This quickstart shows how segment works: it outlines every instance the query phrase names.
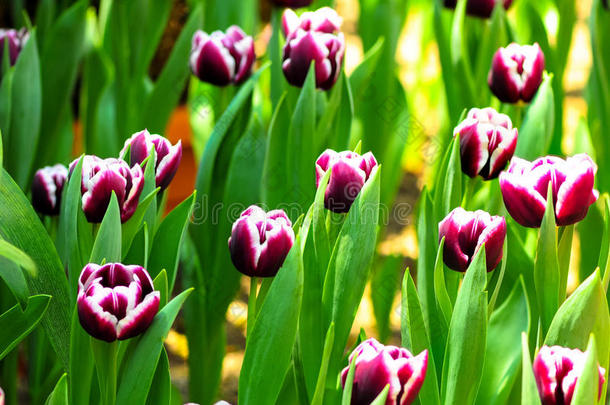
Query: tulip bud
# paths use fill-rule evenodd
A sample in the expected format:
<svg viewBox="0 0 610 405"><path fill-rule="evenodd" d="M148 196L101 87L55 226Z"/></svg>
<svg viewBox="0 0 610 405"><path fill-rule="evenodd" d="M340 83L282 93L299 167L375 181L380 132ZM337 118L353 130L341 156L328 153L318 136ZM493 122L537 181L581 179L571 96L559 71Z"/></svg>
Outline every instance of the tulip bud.
<svg viewBox="0 0 610 405"><path fill-rule="evenodd" d="M533 363L533 370L541 400L543 405L570 405L577 382L584 369L586 355L578 349L571 349L559 346L543 346L540 350ZM599 367L599 374L598 399L601 398L605 372L604 368Z"/></svg>
<svg viewBox="0 0 610 405"><path fill-rule="evenodd" d="M467 211L459 206L446 216L439 224L439 242L444 237L443 261L450 269L461 272L465 272L480 248L485 244L486 265L488 272L496 268L503 256L503 246L506 235L506 220L500 216L492 216L488 213L480 210L473 212Z"/></svg>
<svg viewBox="0 0 610 405"><path fill-rule="evenodd" d="M466 13L469 15L484 18L488 18L491 16L494 9L497 3L501 2L501 0L468 0L466 7ZM454 9L457 5L457 0L444 0L444 6L448 8ZM503 6L506 11L509 8L513 0L503 0Z"/></svg>
<svg viewBox="0 0 610 405"><path fill-rule="evenodd" d="M231 83L236 84L242 83L250 76L255 58L254 44L251 36L247 36L238 26L233 25L227 29L226 33L215 31L209 35L199 29L193 36L190 60L190 67L193 74L203 81L219 86L225 86Z"/></svg>
<svg viewBox="0 0 610 405"><path fill-rule="evenodd" d="M316 187L319 187L320 182L328 170L332 169L328 185L325 194L325 207L330 210L337 213L347 213L365 183L370 177L373 171L377 166L377 162L371 151L361 156L357 152L345 151L339 153L330 149L326 149L316 161Z"/></svg>
<svg viewBox="0 0 610 405"><path fill-rule="evenodd" d="M116 195L121 214L121 221L125 222L135 213L144 183L143 173L139 164L135 164L132 168L123 160L112 158L104 159L91 155L83 156L81 188L83 210L88 221L94 223L98 223L102 221L110 201L112 192ZM74 160L70 166L70 174L74 169L78 160Z"/></svg>
<svg viewBox="0 0 610 405"><path fill-rule="evenodd" d="M512 127L512 123L509 117L490 108L481 109L472 108L466 119L455 128L454 135L460 135L460 143L461 163L463 172L473 178L478 175L487 180L496 178L504 168L513 155L516 149L518 133L517 129Z"/></svg>
<svg viewBox="0 0 610 405"><path fill-rule="evenodd" d="M370 338L361 343L349 356L349 364L357 354L351 400L351 405L369 405L385 388L389 384L389 390L385 405L409 405L414 402L424 382L428 364L428 350L424 351L415 357L406 349L394 346L385 346L373 338ZM342 386L345 387L349 366L343 369L341 376Z"/></svg>
<svg viewBox="0 0 610 405"><path fill-rule="evenodd" d="M493 57L491 69L488 76L488 83L491 90L496 97L501 101L507 103L516 103L520 100L527 102L531 102L542 82L545 65L544 55L540 47L536 42L534 45L521 45L513 43L504 48L500 48Z"/></svg>
<svg viewBox="0 0 610 405"><path fill-rule="evenodd" d="M562 226L570 225L580 221L585 218L590 205L596 201L599 195L598 191L593 188L597 168L589 156L585 154L578 154L565 160L552 156L543 157L531 162L516 157L512 160L508 170L501 173L499 178L502 195L506 208L515 221L524 226L534 228L540 227L545 212L548 188L550 183L552 189L554 210L557 225Z"/></svg>
<svg viewBox="0 0 610 405"><path fill-rule="evenodd" d="M0 405L4 405L5 403L5 396L4 392L1 387L0 390Z"/></svg>
<svg viewBox="0 0 610 405"><path fill-rule="evenodd" d="M57 164L53 166L48 166L38 170L35 174L32 183L32 204L35 210L43 215L54 216L59 215L60 209L62 191L68 175L68 170L63 164Z"/></svg>
<svg viewBox="0 0 610 405"><path fill-rule="evenodd" d="M323 90L330 90L339 76L345 51L345 41L343 33L339 31L342 20L334 10L328 7L324 7L312 12L305 12L299 17L290 9L285 10L282 19L282 25L286 40L283 50L283 61L282 68L287 81L293 86L302 87L312 62L315 61L315 71L316 87Z"/></svg>
<svg viewBox="0 0 610 405"><path fill-rule="evenodd" d="M24 29L19 30L11 29L0 29L0 61L3 60L5 46L8 46L8 52L10 64L12 67L15 64L19 54L25 45L25 44L29 38L29 33Z"/></svg>
<svg viewBox="0 0 610 405"><path fill-rule="evenodd" d="M153 283L147 271L142 267L135 265L125 265L118 263L108 263L102 266L91 263L84 267L79 279L79 283L77 303L79 319L81 324L85 331L95 338L109 342L127 339L141 334L149 327L158 311L160 299L160 292L154 290Z"/></svg>
<svg viewBox="0 0 610 405"><path fill-rule="evenodd" d="M167 188L177 171L182 157L182 150L181 141L172 146L168 139L156 134L150 134L145 128L144 130L133 134L131 138L127 139L120 153L119 157L132 165L139 164L144 169L147 163L143 163L150 155L154 147L156 154L156 186L163 190Z"/></svg>
<svg viewBox="0 0 610 405"><path fill-rule="evenodd" d="M257 206L252 205L242 213L237 221L233 224L231 236L228 242L232 261L237 270L250 277L274 277L279 270L294 243L295 237L291 222L283 210L274 210L267 213Z"/></svg>

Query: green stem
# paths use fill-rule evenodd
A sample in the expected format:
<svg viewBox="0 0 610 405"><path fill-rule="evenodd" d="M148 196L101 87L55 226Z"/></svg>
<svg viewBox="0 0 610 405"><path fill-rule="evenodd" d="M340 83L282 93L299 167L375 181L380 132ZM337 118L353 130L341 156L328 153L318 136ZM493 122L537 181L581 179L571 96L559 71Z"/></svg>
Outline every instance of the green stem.
<svg viewBox="0 0 610 405"><path fill-rule="evenodd" d="M101 405L115 405L116 398L117 374L117 365L118 345L117 341L111 342L110 343L92 338L91 341L98 378L100 393Z"/></svg>
<svg viewBox="0 0 610 405"><path fill-rule="evenodd" d="M256 304L257 298L256 293L257 295L257 281L256 277L250 277L250 289L248 301L247 324L247 328L246 337L249 337L255 321L256 317L257 308Z"/></svg>

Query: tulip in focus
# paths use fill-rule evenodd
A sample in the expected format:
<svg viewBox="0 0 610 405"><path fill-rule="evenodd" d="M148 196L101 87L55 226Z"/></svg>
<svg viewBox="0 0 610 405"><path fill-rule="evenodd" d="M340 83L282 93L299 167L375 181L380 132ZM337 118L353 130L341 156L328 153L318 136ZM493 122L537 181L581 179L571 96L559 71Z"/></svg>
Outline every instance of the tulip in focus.
<svg viewBox="0 0 610 405"><path fill-rule="evenodd" d="M190 67L193 74L203 81L219 86L225 86L229 84L241 84L251 75L252 67L255 60L254 42L251 36L247 36L238 26L233 25L227 29L226 33L215 31L210 35L200 30L195 33L192 40L192 46L190 58Z"/></svg>
<svg viewBox="0 0 610 405"><path fill-rule="evenodd" d="M231 236L228 242L232 262L239 272L251 277L272 277L276 275L294 243L295 238L291 222L283 210L275 210L266 212L257 206L253 205L244 211L233 225Z"/></svg>
<svg viewBox="0 0 610 405"><path fill-rule="evenodd" d="M121 214L121 221L125 222L135 213L144 183L143 173L139 164L135 164L132 168L123 160L112 158L104 159L91 155L83 156L81 188L83 210L88 221L94 223L101 222L110 202L112 191L116 194ZM79 160L78 159L70 164L70 174Z"/></svg>
<svg viewBox="0 0 610 405"><path fill-rule="evenodd" d="M5 46L8 46L8 51L9 61L11 66L15 65L18 57L25 44L29 38L29 33L24 29L19 30L11 29L0 29L0 61L3 60L5 50Z"/></svg>
<svg viewBox="0 0 610 405"><path fill-rule="evenodd" d="M454 135L460 135L460 143L461 163L463 172L473 178L479 175L484 179L489 180L497 177L512 157L516 149L518 133L517 129L512 127L512 123L509 117L491 108L479 109L474 107L468 114L467 118L455 128Z"/></svg>
<svg viewBox="0 0 610 405"><path fill-rule="evenodd" d="M503 256L503 246L506 235L506 220L500 216L492 216L488 213L480 210L472 212L458 207L446 216L439 224L439 242L444 236L443 262L454 271L465 272L480 248L485 244L486 265L488 272L496 268Z"/></svg>
<svg viewBox="0 0 610 405"><path fill-rule="evenodd" d="M282 19L282 25L286 41L283 51L283 61L282 68L287 81L293 86L302 87L312 62L315 61L315 70L316 88L328 91L334 84L339 76L345 51L345 41L343 33L339 31L342 20L335 10L328 7L324 7L312 12L305 12L299 17L290 9L285 10Z"/></svg>
<svg viewBox="0 0 610 405"><path fill-rule="evenodd" d="M159 309L160 293L154 290L153 283L147 271L142 267L135 265L128 266L118 263L108 263L102 266L95 264L87 264L80 275L77 303L79 319L82 326L89 334L95 338L109 342L131 338L144 332L150 325Z"/></svg>
<svg viewBox="0 0 610 405"><path fill-rule="evenodd" d="M501 101L507 103L516 103L521 100L526 103L532 100L541 84L543 79L543 72L545 68L545 60L544 55L540 47L536 42L534 45L521 45L513 43L504 48L500 48L493 57L491 69L488 76L488 83L491 90L496 97Z"/></svg>
<svg viewBox="0 0 610 405"><path fill-rule="evenodd" d="M368 152L362 156L355 152L348 151L338 152L328 149L320 155L316 162L316 187L319 187L320 182L328 170L332 169L328 185L325 194L325 207L330 210L337 213L347 213L365 183L370 177L373 171L377 166L377 161L371 152Z"/></svg>
<svg viewBox="0 0 610 405"><path fill-rule="evenodd" d="M484 18L488 18L491 16L496 4L502 2L505 10L509 8L513 1L514 0L468 0L466 7L466 13L469 15ZM457 5L458 0L444 0L444 6L448 8L454 9Z"/></svg>
<svg viewBox="0 0 610 405"><path fill-rule="evenodd" d="M500 173L500 185L503 198L506 208L515 221L523 226L534 228L540 227L545 211L548 186L551 184L556 222L559 226L571 225L584 219L590 206L597 200L599 193L594 188L595 175L597 168L589 156L585 154L578 154L565 160L552 156L543 157L531 162L518 158L513 158L507 171Z"/></svg>
<svg viewBox="0 0 610 405"><path fill-rule="evenodd" d="M34 176L31 189L32 193L32 204L35 210L43 215L54 216L59 215L63 188L66 182L68 174L67 168L61 164L57 164L53 166L48 166L38 170Z"/></svg>
<svg viewBox="0 0 610 405"><path fill-rule="evenodd" d="M428 363L428 350L424 351L415 357L406 349L394 346L385 346L373 338L370 338L361 343L349 356L350 365L354 356L357 355L352 391L351 405L369 405L384 389L386 385L390 385L385 405L409 405L414 402L423 384L426 374ZM342 386L345 387L349 366L343 369L341 376Z"/></svg>
<svg viewBox="0 0 610 405"><path fill-rule="evenodd" d="M533 363L533 370L541 400L543 405L569 405L571 404L577 382L583 371L586 355L578 349L571 349L559 346L543 346L540 350ZM605 370L599 366L599 397L601 399L602 389L605 379Z"/></svg>
<svg viewBox="0 0 610 405"><path fill-rule="evenodd" d="M127 162L132 166L139 164L144 169L146 166L145 159L149 157L154 148L156 155L156 186L162 190L166 189L174 177L178 169L182 156L182 148L181 141L172 146L168 139L156 134L151 134L145 129L136 133L126 140L123 148L120 153L119 157Z"/></svg>

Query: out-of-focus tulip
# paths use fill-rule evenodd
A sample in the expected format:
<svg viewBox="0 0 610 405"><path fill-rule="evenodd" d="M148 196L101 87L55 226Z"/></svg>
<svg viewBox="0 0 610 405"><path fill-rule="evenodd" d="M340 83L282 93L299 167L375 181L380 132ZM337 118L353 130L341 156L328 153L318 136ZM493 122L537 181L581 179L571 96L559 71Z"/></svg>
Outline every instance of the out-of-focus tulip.
<svg viewBox="0 0 610 405"><path fill-rule="evenodd" d="M484 18L489 18L491 15L497 3L503 2L504 9L508 9L514 0L468 0L466 7L466 13L469 15ZM457 5L457 0L444 0L445 7L454 9Z"/></svg>
<svg viewBox="0 0 610 405"><path fill-rule="evenodd" d="M541 400L543 405L570 405L578 379L583 371L586 355L578 349L571 349L559 346L543 346L536 357L533 364L533 370ZM599 366L599 397L601 398L603 384L605 380L605 370Z"/></svg>
<svg viewBox="0 0 610 405"><path fill-rule="evenodd" d="M545 60L544 55L540 47L536 42L534 45L521 45L513 43L504 48L500 48L493 57L491 69L488 76L488 83L491 90L496 97L501 101L507 103L516 103L521 100L525 102L530 102L535 95L543 80L543 72L545 68Z"/></svg>
<svg viewBox="0 0 610 405"><path fill-rule="evenodd" d="M29 38L29 33L24 29L19 30L11 29L0 29L0 61L1 63L4 53L5 46L8 46L8 52L10 64L12 67L15 64L18 57L25 44Z"/></svg>
<svg viewBox="0 0 610 405"><path fill-rule="evenodd" d="M370 338L360 344L349 356L349 363L357 355L352 391L351 405L369 405L385 388L389 384L389 390L385 405L410 405L416 398L424 382L428 364L428 350L424 351L415 357L406 349L394 346L385 346L373 338ZM343 386L345 387L349 366L343 369L341 377Z"/></svg>
<svg viewBox="0 0 610 405"><path fill-rule="evenodd" d="M282 68L287 81L293 86L302 87L312 62L315 61L315 71L316 87L323 90L328 90L333 86L339 76L345 51L345 41L343 33L339 31L342 20L335 10L328 7L324 7L312 12L305 12L299 17L290 9L285 10L282 19L282 25L286 41L283 51L283 61Z"/></svg>
<svg viewBox="0 0 610 405"><path fill-rule="evenodd" d="M546 207L547 191L550 183L552 189L554 210L557 225L562 226L570 225L580 221L585 218L590 205L596 201L599 195L598 191L593 188L597 168L589 156L585 154L578 154L565 160L552 156L543 157L531 162L518 158L513 158L508 169L500 174L500 186L506 208L515 221L524 226L533 228L540 227Z"/></svg>
<svg viewBox="0 0 610 405"><path fill-rule="evenodd" d="M147 271L142 267L135 265L125 265L118 263L108 263L102 266L95 264L88 264L83 270L79 279L79 288L77 302L79 319L82 326L89 334L95 338L109 342L131 338L144 332L150 325L159 309L160 293L154 290L153 283Z"/></svg>
<svg viewBox="0 0 610 405"><path fill-rule="evenodd" d="M5 396L4 392L0 387L0 405L4 405L5 403Z"/></svg>
<svg viewBox="0 0 610 405"><path fill-rule="evenodd" d="M446 265L454 271L465 272L479 249L485 244L486 265L488 272L496 268L503 256L503 246L506 234L506 220L500 216L492 216L488 213L480 210L473 212L467 211L459 206L446 216L439 224L439 242L445 236L443 259Z"/></svg>
<svg viewBox="0 0 610 405"><path fill-rule="evenodd" d="M215 31L209 35L199 29L193 36L190 60L190 67L193 74L203 81L219 86L225 86L231 83L236 84L242 83L250 76L255 58L254 44L252 37L245 34L240 27L233 25L227 29L226 33Z"/></svg>
<svg viewBox="0 0 610 405"><path fill-rule="evenodd" d="M110 202L112 191L116 194L120 209L122 222L126 222L135 212L144 183L143 173L139 164L135 164L131 169L124 160L112 158L104 159L91 155L87 155L83 157L81 186L83 210L88 221L95 223L101 222ZM78 160L74 160L70 166L70 174L74 169Z"/></svg>
<svg viewBox="0 0 610 405"><path fill-rule="evenodd" d="M126 161L131 165L140 164L144 170L146 164L144 160L149 157L154 147L156 154L156 164L155 168L156 176L156 186L162 189L166 189L177 172L182 156L182 148L181 141L172 146L169 140L157 134L150 134L145 128L144 130L133 134L125 143L123 148L120 153L120 158Z"/></svg>
<svg viewBox="0 0 610 405"><path fill-rule="evenodd" d="M244 211L233 225L231 236L228 241L229 248L232 261L237 270L250 277L272 277L276 275L294 243L295 237L291 222L283 210L272 210L267 213L258 206L253 205Z"/></svg>
<svg viewBox="0 0 610 405"><path fill-rule="evenodd" d="M460 141L461 163L463 172L472 178L478 175L485 179L489 180L497 177L512 157L516 149L518 133L517 129L512 127L512 123L509 117L490 108L481 109L472 108L466 119L455 128L454 135L460 135Z"/></svg>
<svg viewBox="0 0 610 405"><path fill-rule="evenodd" d="M316 187L318 187L320 182L328 170L332 169L328 185L325 194L325 207L333 212L342 213L347 213L362 188L371 175L375 167L377 167L377 161L371 152L368 152L362 156L355 152L348 151L338 152L328 149L320 155L316 162Z"/></svg>
<svg viewBox="0 0 610 405"><path fill-rule="evenodd" d="M57 164L53 166L48 166L38 170L34 176L32 184L32 205L36 211L44 215L54 216L59 215L60 209L62 191L68 175L68 170L63 164Z"/></svg>

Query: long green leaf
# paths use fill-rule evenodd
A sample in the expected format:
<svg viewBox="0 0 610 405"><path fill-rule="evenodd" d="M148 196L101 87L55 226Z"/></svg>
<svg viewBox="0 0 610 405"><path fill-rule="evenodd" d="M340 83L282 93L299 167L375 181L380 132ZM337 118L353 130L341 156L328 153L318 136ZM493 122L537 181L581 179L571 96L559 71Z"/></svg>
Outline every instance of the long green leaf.
<svg viewBox="0 0 610 405"><path fill-rule="evenodd" d="M51 297L47 295L37 295L29 298L25 311L21 309L19 303L1 315L0 316L0 350L0 359L4 358L9 352L17 346L36 326L40 321L48 307Z"/></svg>
<svg viewBox="0 0 610 405"><path fill-rule="evenodd" d="M533 372L528 343L528 338L526 333L523 333L521 338L522 348L522 378L521 401L521 405L541 405L541 403L535 378Z"/></svg>
<svg viewBox="0 0 610 405"><path fill-rule="evenodd" d="M113 191L111 197L108 207L101 224L95 241L89 262L101 264L103 262L119 262L121 259L121 218L120 211L116 195Z"/></svg>
<svg viewBox="0 0 610 405"><path fill-rule="evenodd" d="M68 383L67 374L64 373L61 377L54 389L46 401L44 405L69 405L68 396Z"/></svg>
<svg viewBox="0 0 610 405"><path fill-rule="evenodd" d="M326 335L320 369L313 398L310 405L323 405L324 394L326 387L326 383L328 367L331 353L334 342L334 323L331 323Z"/></svg>
<svg viewBox="0 0 610 405"><path fill-rule="evenodd" d="M437 304L443 315L446 323L449 324L451 320L451 316L453 311L453 306L446 287L445 278L445 268L443 262L443 252L445 240L443 236L439 246L434 269L434 288L437 300Z"/></svg>

